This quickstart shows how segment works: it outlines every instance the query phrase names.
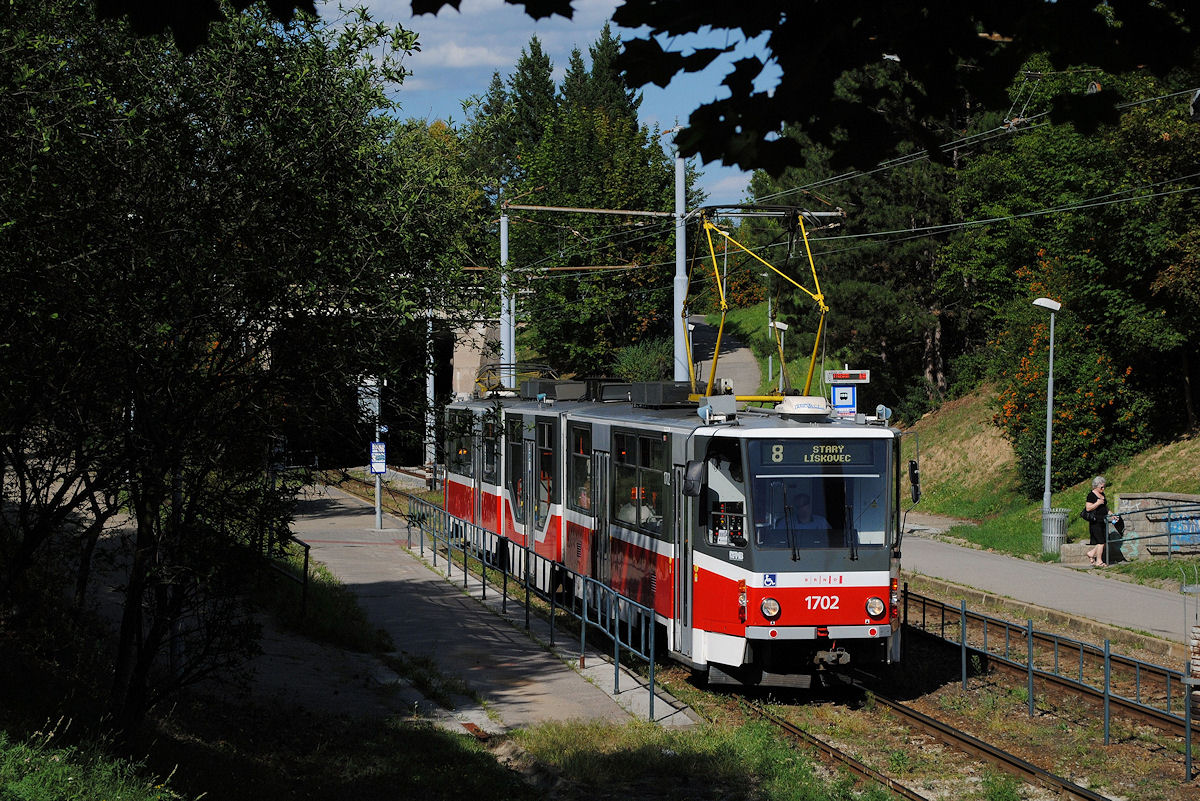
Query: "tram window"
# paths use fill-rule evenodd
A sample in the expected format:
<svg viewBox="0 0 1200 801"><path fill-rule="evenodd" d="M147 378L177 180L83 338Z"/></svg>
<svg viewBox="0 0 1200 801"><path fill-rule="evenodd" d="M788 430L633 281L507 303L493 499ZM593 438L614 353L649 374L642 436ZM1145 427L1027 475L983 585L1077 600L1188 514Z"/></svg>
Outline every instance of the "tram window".
<svg viewBox="0 0 1200 801"><path fill-rule="evenodd" d="M590 426L580 425L572 425L569 430L568 444L570 449L567 467L568 505L571 509L591 514L593 510L593 494L591 470L592 443Z"/></svg>
<svg viewBox="0 0 1200 801"><path fill-rule="evenodd" d="M474 477L472 452L474 416L468 411L457 411L450 414L447 442L447 459L450 472L461 476Z"/></svg>
<svg viewBox="0 0 1200 801"><path fill-rule="evenodd" d="M558 501L557 492L556 469L554 447L554 422L538 422L536 431L537 449L537 467L538 475L537 492L536 523L539 527L544 524L549 514L550 505Z"/></svg>
<svg viewBox="0 0 1200 801"><path fill-rule="evenodd" d="M745 535L745 500L744 473L740 446L738 440L717 438L710 442L707 451L707 509L709 513L708 540L709 544L722 547L745 547L747 543Z"/></svg>
<svg viewBox="0 0 1200 801"><path fill-rule="evenodd" d="M525 512L523 446L523 424L520 416L506 417L506 456L505 471L507 487L510 494L514 520L518 523L525 523Z"/></svg>
<svg viewBox="0 0 1200 801"><path fill-rule="evenodd" d="M887 451L885 442L862 439L850 440L818 440L790 439L753 441L749 445L749 462L752 472L752 510L756 544L766 548L800 548L882 547L886 542L887 528L886 515L893 489L886 479Z"/></svg>
<svg viewBox="0 0 1200 801"><path fill-rule="evenodd" d="M668 464L666 434L642 435L614 433L613 481L614 491L612 512L615 520L633 528L637 528L655 535L660 535L667 506L667 488Z"/></svg>
<svg viewBox="0 0 1200 801"><path fill-rule="evenodd" d="M652 519L659 520L663 517L665 495L662 476L667 471L667 459L664 439L641 437L639 441L639 466L644 469L639 470L640 488L645 507L649 507Z"/></svg>
<svg viewBox="0 0 1200 801"><path fill-rule="evenodd" d="M499 443L498 428L495 423L487 422L483 424L481 447L482 465L482 479L484 483L495 485L499 481L498 460Z"/></svg>

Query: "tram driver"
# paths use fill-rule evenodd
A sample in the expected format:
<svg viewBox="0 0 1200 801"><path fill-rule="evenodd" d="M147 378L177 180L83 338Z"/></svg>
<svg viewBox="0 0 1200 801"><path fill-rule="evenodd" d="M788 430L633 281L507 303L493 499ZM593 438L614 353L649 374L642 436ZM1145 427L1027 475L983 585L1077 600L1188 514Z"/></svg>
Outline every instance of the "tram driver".
<svg viewBox="0 0 1200 801"><path fill-rule="evenodd" d="M789 532L791 533L795 544L800 547L824 547L828 545L831 526L823 516L814 512L812 498L807 492L797 492L791 503L784 506L783 512L768 522L767 530L760 535L761 544L768 546L785 547L789 546Z"/></svg>
<svg viewBox="0 0 1200 801"><path fill-rule="evenodd" d="M655 529L658 525L659 519L654 509L646 503L646 491L644 487L634 486L630 489L630 500L619 508L617 515L617 520L628 524L634 527L640 526Z"/></svg>

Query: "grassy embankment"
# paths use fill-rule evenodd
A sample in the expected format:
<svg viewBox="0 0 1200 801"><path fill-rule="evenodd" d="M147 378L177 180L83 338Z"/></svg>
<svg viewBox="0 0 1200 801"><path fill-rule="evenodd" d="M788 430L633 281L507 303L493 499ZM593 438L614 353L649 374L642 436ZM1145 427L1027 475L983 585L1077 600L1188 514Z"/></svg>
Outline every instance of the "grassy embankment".
<svg viewBox="0 0 1200 801"><path fill-rule="evenodd" d="M1041 555L1041 501L1021 497L1016 488L1015 462L1012 449L992 423L992 393L985 389L948 403L910 428L919 437L923 493L922 510L976 521L977 525L955 527L950 534L987 548L1028 558L1057 559ZM1122 492L1149 492L1196 493L1200 485L1200 438L1185 438L1146 450L1126 462L1103 471L1110 486L1109 501L1114 508ZM1117 565L1110 569L1147 581L1179 581L1181 566L1186 573L1197 569L1196 559L1172 560L1144 559ZM1069 509L1068 541L1087 540L1087 524L1077 516L1090 487L1090 478L1052 495L1052 507Z"/></svg>

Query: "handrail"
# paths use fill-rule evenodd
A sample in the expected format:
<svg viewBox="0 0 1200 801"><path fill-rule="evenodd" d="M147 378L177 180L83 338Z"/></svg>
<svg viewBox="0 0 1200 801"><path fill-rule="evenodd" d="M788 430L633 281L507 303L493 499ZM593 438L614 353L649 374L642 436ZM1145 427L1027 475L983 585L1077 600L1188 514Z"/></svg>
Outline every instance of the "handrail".
<svg viewBox="0 0 1200 801"><path fill-rule="evenodd" d="M502 611L507 612L509 578L517 580L524 592L525 626L530 629L531 595L550 604L550 645L554 646L557 611L564 611L578 622L580 634L580 663L582 668L589 632L603 634L613 645L614 693L620 692L621 651L646 661L648 665L649 720L654 721L655 679L655 618L653 610L589 576L585 576L512 541L508 537L457 517L436 505L402 491L398 493L407 503L405 517L419 530L419 554L425 555L425 536L429 534L433 565L437 569L439 550L445 553L446 578L451 578L454 568L461 570L464 588L468 588L473 568L477 568L482 597L486 598L488 587L498 583L502 594ZM569 578L571 590L569 597L558 590L568 587ZM489 585L488 570L498 575ZM461 554L460 564L455 565L455 554Z"/></svg>
<svg viewBox="0 0 1200 801"><path fill-rule="evenodd" d="M309 572L311 549L310 545L291 534L282 544L293 542L301 546L304 551L304 557L301 573L298 577L291 571L283 568L277 562L277 558L268 555L267 566L274 571L285 578L301 586L300 617L306 617L309 580Z"/></svg>
<svg viewBox="0 0 1200 801"><path fill-rule="evenodd" d="M1033 629L1031 623L1020 625L976 611L967 611L964 601L957 607L910 592L906 585L904 595L904 619L906 624L969 650L1029 671L1034 675L1049 675L1091 690L1104 693L1134 707L1162 714L1184 724L1187 700L1187 688L1183 672L1112 653L1107 640L1103 646ZM1105 667L1105 684L1090 684L1084 677L1084 656L1104 659L1106 666L1118 663L1133 671L1135 694L1132 699L1113 692L1109 677L1110 669ZM1030 657L1031 649L1012 649L1013 640L1028 646L1032 638L1049 643L1053 656L1051 667L1035 667ZM1163 706L1156 706L1144 696L1141 677L1160 673L1165 681ZM982 623L982 642L977 645L967 645L960 628L968 616ZM1078 662L1069 675L1059 660L1062 653L1078 654ZM919 603L920 622L910 619L910 597ZM946 618L948 610L956 621L955 630L947 633ZM939 616L938 629L928 618L930 609ZM995 643L1001 634L1003 649ZM962 680L966 682L964 659ZM1177 698L1179 709L1175 710Z"/></svg>

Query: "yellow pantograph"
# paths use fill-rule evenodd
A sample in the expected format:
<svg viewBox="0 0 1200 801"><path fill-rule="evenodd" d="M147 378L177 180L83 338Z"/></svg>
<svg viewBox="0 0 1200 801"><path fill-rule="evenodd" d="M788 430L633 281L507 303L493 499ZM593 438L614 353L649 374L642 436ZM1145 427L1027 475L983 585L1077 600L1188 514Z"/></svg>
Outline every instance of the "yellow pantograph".
<svg viewBox="0 0 1200 801"><path fill-rule="evenodd" d="M698 399L712 394L728 306L713 240L714 233L736 248L742 251L777 274L803 292L816 302L820 312L818 326L803 393L807 395L810 389L825 317L829 309L824 299L803 220L803 212L796 211L794 218L803 240L814 286L811 291L743 245L727 232L716 225L704 214L702 220L714 277L720 303L721 315L708 382L703 396L696 394L696 374L689 334L688 351L688 363L693 399ZM781 370L786 370L785 360L779 329L773 326L771 330L779 356ZM760 396L755 395L737 396L737 401L778 401L781 395L777 393ZM685 319L684 331L688 330ZM686 315L686 303L683 312Z"/></svg>

